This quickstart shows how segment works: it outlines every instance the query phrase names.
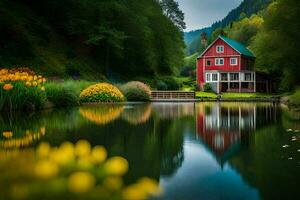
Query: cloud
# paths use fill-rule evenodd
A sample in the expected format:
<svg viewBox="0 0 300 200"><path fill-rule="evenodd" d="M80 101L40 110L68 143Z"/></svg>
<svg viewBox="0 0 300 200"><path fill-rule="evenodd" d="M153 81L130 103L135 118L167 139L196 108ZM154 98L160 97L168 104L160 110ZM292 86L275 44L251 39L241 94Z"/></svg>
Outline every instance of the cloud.
<svg viewBox="0 0 300 200"><path fill-rule="evenodd" d="M228 13L230 11L235 8L240 4L242 0L177 0L179 3L180 7L185 14L185 19L187 26L187 30L192 30L201 28L209 26L216 21L223 19Z"/></svg>

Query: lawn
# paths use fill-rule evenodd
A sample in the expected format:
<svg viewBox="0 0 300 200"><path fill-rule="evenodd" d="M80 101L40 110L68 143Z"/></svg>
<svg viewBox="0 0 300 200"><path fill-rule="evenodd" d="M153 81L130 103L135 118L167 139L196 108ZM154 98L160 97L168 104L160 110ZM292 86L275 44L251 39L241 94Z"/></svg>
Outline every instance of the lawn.
<svg viewBox="0 0 300 200"><path fill-rule="evenodd" d="M198 91L200 92L196 92L196 98L199 98L204 99L202 98L209 99L217 99L218 95L217 97L217 94L213 93L205 92Z"/></svg>
<svg viewBox="0 0 300 200"><path fill-rule="evenodd" d="M261 93L223 93L222 96L222 98L226 99L230 99L247 98L270 98L275 96L273 95L272 95Z"/></svg>

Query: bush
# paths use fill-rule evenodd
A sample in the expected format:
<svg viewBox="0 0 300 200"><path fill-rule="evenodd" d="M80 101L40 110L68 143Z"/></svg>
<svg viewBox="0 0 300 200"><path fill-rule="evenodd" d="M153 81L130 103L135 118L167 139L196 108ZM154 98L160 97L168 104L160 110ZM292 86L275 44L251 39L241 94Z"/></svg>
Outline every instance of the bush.
<svg viewBox="0 0 300 200"><path fill-rule="evenodd" d="M27 68L17 68L9 70L5 69L0 70L0 111L7 110L33 110L42 108L46 100L46 96L45 89L43 85L46 81L46 79L39 75L37 75L32 71Z"/></svg>
<svg viewBox="0 0 300 200"><path fill-rule="evenodd" d="M159 80L157 83L157 89L160 90L168 90L168 87L166 83L162 81Z"/></svg>
<svg viewBox="0 0 300 200"><path fill-rule="evenodd" d="M83 102L121 102L125 100L124 96L117 87L114 86L108 83L100 83L98 84L97 84L90 86L81 92L80 97L80 101Z"/></svg>
<svg viewBox="0 0 300 200"><path fill-rule="evenodd" d="M179 90L181 86L176 80L175 78L171 77L166 77L159 79L157 83L157 89L160 90Z"/></svg>
<svg viewBox="0 0 300 200"><path fill-rule="evenodd" d="M125 84L120 88L122 92L125 96L128 101L149 101L150 99L151 93L151 89L145 84L141 82L136 81L132 81Z"/></svg>
<svg viewBox="0 0 300 200"><path fill-rule="evenodd" d="M51 102L57 107L71 106L75 106L79 105L79 95L77 95L75 91L70 88L68 88L62 84L58 83L50 83L45 86L46 88L47 99Z"/></svg>
<svg viewBox="0 0 300 200"><path fill-rule="evenodd" d="M212 86L210 84L206 83L203 88L204 92L212 92Z"/></svg>

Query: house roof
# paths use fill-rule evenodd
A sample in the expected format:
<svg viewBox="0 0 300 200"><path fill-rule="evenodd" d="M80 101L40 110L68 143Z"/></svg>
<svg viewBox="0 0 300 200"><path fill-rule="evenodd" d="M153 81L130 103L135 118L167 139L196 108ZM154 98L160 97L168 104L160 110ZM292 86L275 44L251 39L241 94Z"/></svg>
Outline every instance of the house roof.
<svg viewBox="0 0 300 200"><path fill-rule="evenodd" d="M234 49L239 53L242 55L255 58L254 54L245 46L242 44L236 41L220 35L214 42L210 44L207 48L198 58L202 57L208 50L209 49L210 49L219 38L221 39L230 46Z"/></svg>
<svg viewBox="0 0 300 200"><path fill-rule="evenodd" d="M255 57L253 53L246 47L242 44L238 42L223 36L219 36L219 38L220 38L233 48L241 54L247 56L251 57Z"/></svg>

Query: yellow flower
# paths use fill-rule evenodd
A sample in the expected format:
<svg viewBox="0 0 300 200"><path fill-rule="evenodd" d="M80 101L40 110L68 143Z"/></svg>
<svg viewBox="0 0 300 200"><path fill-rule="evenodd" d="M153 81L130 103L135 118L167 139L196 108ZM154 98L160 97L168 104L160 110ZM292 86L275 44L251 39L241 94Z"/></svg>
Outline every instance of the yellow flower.
<svg viewBox="0 0 300 200"><path fill-rule="evenodd" d="M11 138L13 136L13 132L9 131L6 131L1 134L6 138Z"/></svg>
<svg viewBox="0 0 300 200"><path fill-rule="evenodd" d="M33 81L32 84L34 87L38 85L39 84L35 81Z"/></svg>
<svg viewBox="0 0 300 200"><path fill-rule="evenodd" d="M123 182L121 178L119 177L109 177L105 179L104 182L103 182L106 187L112 190L117 190L121 189L121 188L123 184Z"/></svg>
<svg viewBox="0 0 300 200"><path fill-rule="evenodd" d="M128 170L128 164L127 160L121 157L112 157L106 162L104 168L105 166L105 171L109 174L115 175L119 175L120 176L125 174Z"/></svg>
<svg viewBox="0 0 300 200"><path fill-rule="evenodd" d="M95 146L92 150L92 158L93 162L98 163L102 163L107 157L107 153L104 147L102 146Z"/></svg>
<svg viewBox="0 0 300 200"><path fill-rule="evenodd" d="M37 155L40 157L47 157L49 155L51 147L50 146L48 143L42 143L38 146L37 151Z"/></svg>
<svg viewBox="0 0 300 200"><path fill-rule="evenodd" d="M31 86L31 82L27 81L25 84L26 86L30 87Z"/></svg>
<svg viewBox="0 0 300 200"><path fill-rule="evenodd" d="M75 154L78 156L86 156L90 153L91 149L90 143L88 141L84 140L80 140L76 143L75 148Z"/></svg>
<svg viewBox="0 0 300 200"><path fill-rule="evenodd" d="M140 188L138 184L134 184L134 185L129 186L124 189L123 191L123 195L124 199L129 200L145 200L147 198L147 194Z"/></svg>
<svg viewBox="0 0 300 200"><path fill-rule="evenodd" d="M155 180L145 177L143 178L141 178L138 182L139 185L141 189L142 189L149 195L157 195L161 193L161 191L159 187L157 182Z"/></svg>
<svg viewBox="0 0 300 200"><path fill-rule="evenodd" d="M35 167L35 173L37 177L44 179L49 179L57 175L59 171L59 169L57 165L53 162L44 160L38 162Z"/></svg>
<svg viewBox="0 0 300 200"><path fill-rule="evenodd" d="M68 182L68 189L74 193L83 193L87 192L95 186L95 184L96 180L95 180L94 176L89 173L85 172L75 172L69 177Z"/></svg>
<svg viewBox="0 0 300 200"><path fill-rule="evenodd" d="M51 154L50 152L50 157L52 161L53 161L59 165L63 166L64 165L70 164L73 160L74 161L75 156L74 155L74 147L72 143L66 142L60 146L60 148L52 150Z"/></svg>
<svg viewBox="0 0 300 200"><path fill-rule="evenodd" d="M45 87L43 85L41 88L42 91L45 91Z"/></svg>
<svg viewBox="0 0 300 200"><path fill-rule="evenodd" d="M8 91L9 90L13 89L13 85L11 84L5 84L3 87L3 89Z"/></svg>

